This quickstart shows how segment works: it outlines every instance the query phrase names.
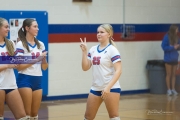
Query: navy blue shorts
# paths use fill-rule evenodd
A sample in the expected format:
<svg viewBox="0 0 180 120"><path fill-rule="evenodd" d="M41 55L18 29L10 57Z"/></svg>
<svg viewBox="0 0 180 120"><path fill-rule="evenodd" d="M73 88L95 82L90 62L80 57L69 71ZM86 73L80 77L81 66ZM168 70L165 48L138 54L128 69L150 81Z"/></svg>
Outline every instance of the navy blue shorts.
<svg viewBox="0 0 180 120"><path fill-rule="evenodd" d="M101 96L102 95L102 91L95 91L91 89L90 92L91 93L97 96ZM114 88L109 91L112 92L119 93L120 94L121 93L121 89L119 88Z"/></svg>
<svg viewBox="0 0 180 120"><path fill-rule="evenodd" d="M22 74L18 74L16 81L18 88L22 88L27 87L32 89L32 91L39 90L37 89L42 89L41 82L42 76L34 76Z"/></svg>
<svg viewBox="0 0 180 120"><path fill-rule="evenodd" d="M4 90L6 94L10 93L12 91L16 89L0 89L0 90Z"/></svg>

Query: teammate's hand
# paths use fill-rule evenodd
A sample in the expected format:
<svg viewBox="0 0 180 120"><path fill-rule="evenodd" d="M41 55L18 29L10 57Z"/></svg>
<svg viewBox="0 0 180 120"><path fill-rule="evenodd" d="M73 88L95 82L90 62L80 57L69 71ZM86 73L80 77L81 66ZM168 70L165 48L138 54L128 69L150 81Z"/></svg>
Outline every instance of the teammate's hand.
<svg viewBox="0 0 180 120"><path fill-rule="evenodd" d="M37 62L41 61L46 58L47 54L47 51L43 52L37 59Z"/></svg>
<svg viewBox="0 0 180 120"><path fill-rule="evenodd" d="M173 48L178 49L180 46L179 44L177 44L173 46L175 47Z"/></svg>
<svg viewBox="0 0 180 120"><path fill-rule="evenodd" d="M110 89L106 87L105 88L102 92L101 98L104 100L107 98L110 92Z"/></svg>
<svg viewBox="0 0 180 120"><path fill-rule="evenodd" d="M84 42L80 37L81 44L80 45L81 49L83 52L87 52L87 49L86 38L84 38Z"/></svg>

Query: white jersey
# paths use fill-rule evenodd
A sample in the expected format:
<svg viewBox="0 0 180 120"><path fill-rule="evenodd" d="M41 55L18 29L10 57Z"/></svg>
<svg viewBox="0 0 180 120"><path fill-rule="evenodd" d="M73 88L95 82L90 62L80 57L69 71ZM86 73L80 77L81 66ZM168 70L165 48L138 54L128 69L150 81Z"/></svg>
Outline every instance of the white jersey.
<svg viewBox="0 0 180 120"><path fill-rule="evenodd" d="M120 54L116 48L112 45L110 43L107 47L102 50L99 50L99 45L93 46L89 51L88 55L88 59L91 60L93 76L92 86L91 88L92 90L101 91L106 87L111 80L114 75L115 71L113 65L115 63L119 61L121 61ZM120 88L120 85L118 80L113 86L112 88Z"/></svg>
<svg viewBox="0 0 180 120"><path fill-rule="evenodd" d="M6 69L0 72L0 89L15 89L17 88L15 74L14 75L14 71L11 67L11 69ZM8 52L6 48L6 44L2 45L0 45L0 54L1 58L0 59L2 59L2 56L9 56L8 53ZM15 48L14 42L12 42L14 46L14 50ZM0 64L1 67L3 64Z"/></svg>
<svg viewBox="0 0 180 120"><path fill-rule="evenodd" d="M25 49L21 41L19 41L16 45L16 56L28 56L28 58L32 57L32 59L34 59L40 55L45 51L45 47L43 42L39 41L40 45L40 49L39 50L36 44L33 46L32 45L28 43L29 48L30 52L28 52L26 48ZM41 63L37 63L35 64L34 64L31 66L23 70L18 72L18 73L34 76L42 76Z"/></svg>

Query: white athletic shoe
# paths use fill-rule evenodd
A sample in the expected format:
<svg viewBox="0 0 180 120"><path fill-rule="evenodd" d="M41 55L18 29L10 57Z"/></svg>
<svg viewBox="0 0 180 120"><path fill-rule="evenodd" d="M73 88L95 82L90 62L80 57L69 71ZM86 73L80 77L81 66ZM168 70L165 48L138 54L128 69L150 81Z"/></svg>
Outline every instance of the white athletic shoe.
<svg viewBox="0 0 180 120"><path fill-rule="evenodd" d="M167 91L167 95L172 95L172 91L170 89L168 90Z"/></svg>
<svg viewBox="0 0 180 120"><path fill-rule="evenodd" d="M178 95L178 94L174 88L172 91L173 96L174 95Z"/></svg>

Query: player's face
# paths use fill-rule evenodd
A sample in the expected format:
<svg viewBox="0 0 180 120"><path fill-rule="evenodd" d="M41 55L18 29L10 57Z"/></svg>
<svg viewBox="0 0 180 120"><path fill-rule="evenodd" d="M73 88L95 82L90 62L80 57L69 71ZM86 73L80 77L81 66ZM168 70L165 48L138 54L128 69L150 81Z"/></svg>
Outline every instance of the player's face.
<svg viewBox="0 0 180 120"><path fill-rule="evenodd" d="M38 25L36 21L33 21L31 26L30 27L28 32L33 36L37 36L39 30Z"/></svg>
<svg viewBox="0 0 180 120"><path fill-rule="evenodd" d="M104 42L108 40L109 41L110 34L103 28L101 27L99 27L97 31L97 38L99 42Z"/></svg>
<svg viewBox="0 0 180 120"><path fill-rule="evenodd" d="M0 36L4 37L8 36L9 29L9 25L7 21L3 21L2 27L0 29Z"/></svg>

